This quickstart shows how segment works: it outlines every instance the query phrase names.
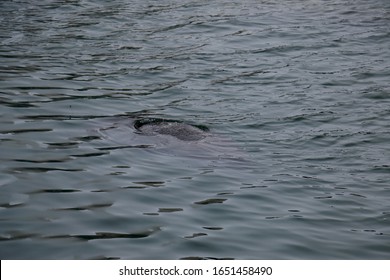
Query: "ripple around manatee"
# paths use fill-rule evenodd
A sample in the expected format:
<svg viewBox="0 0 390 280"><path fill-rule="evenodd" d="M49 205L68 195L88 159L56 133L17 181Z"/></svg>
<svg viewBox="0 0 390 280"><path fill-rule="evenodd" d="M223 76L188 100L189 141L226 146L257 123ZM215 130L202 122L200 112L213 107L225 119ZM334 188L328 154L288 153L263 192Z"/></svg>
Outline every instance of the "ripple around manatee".
<svg viewBox="0 0 390 280"><path fill-rule="evenodd" d="M146 135L155 135L157 134L170 135L180 140L185 141L196 141L206 138L208 129L206 126L194 125L187 124L182 122L173 120L153 119L141 119L135 121L134 124L135 129L140 132Z"/></svg>

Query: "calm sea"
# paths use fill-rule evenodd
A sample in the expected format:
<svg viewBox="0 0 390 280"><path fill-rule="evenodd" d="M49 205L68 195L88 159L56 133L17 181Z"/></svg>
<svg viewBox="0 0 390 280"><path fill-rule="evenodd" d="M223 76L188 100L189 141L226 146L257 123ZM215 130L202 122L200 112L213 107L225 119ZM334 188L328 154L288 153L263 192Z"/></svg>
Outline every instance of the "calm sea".
<svg viewBox="0 0 390 280"><path fill-rule="evenodd" d="M1 0L0 5L0 259L390 259L390 2L386 0L231 0L169 0L153 1L119 0L108 1L92 0ZM169 119L208 127L207 137L199 141L182 141L168 135L144 135L134 128L134 121L147 118Z"/></svg>

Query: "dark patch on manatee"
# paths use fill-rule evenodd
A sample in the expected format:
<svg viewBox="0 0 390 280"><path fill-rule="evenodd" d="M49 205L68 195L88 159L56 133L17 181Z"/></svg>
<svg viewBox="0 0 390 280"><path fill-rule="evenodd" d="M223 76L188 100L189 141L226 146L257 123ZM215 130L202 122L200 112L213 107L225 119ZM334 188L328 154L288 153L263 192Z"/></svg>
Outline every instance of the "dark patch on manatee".
<svg viewBox="0 0 390 280"><path fill-rule="evenodd" d="M150 118L152 119L139 119L134 122L134 128L139 132L146 135L169 135L183 141L196 141L204 139L207 135L208 128L206 126L198 125L193 125L178 121L174 120L169 120Z"/></svg>

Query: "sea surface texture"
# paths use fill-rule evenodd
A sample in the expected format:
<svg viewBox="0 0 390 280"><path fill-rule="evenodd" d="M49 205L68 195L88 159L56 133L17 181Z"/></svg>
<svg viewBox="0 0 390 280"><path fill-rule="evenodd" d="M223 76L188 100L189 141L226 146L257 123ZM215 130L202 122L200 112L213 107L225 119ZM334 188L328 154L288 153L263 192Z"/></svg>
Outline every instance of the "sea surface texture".
<svg viewBox="0 0 390 280"><path fill-rule="evenodd" d="M0 259L390 259L390 1L386 0L211 0L111 1L89 0L1 0L0 5ZM190 139L177 130L182 126L190 128Z"/></svg>

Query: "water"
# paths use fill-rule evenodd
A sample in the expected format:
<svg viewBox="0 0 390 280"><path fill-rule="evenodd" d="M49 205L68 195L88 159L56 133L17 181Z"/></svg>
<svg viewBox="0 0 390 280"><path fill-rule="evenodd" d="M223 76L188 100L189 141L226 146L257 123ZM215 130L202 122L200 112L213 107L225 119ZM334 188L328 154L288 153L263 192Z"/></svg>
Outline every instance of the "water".
<svg viewBox="0 0 390 280"><path fill-rule="evenodd" d="M390 259L390 148L390 50L390 4L388 0L234 1L221 0L207 1L184 0L146 1L117 0L31 1L0 1L0 258L6 259L167 259L210 258L257 259ZM146 117L178 120L208 127L210 135L200 141L181 141L174 138L137 134L132 124L137 119Z"/></svg>

